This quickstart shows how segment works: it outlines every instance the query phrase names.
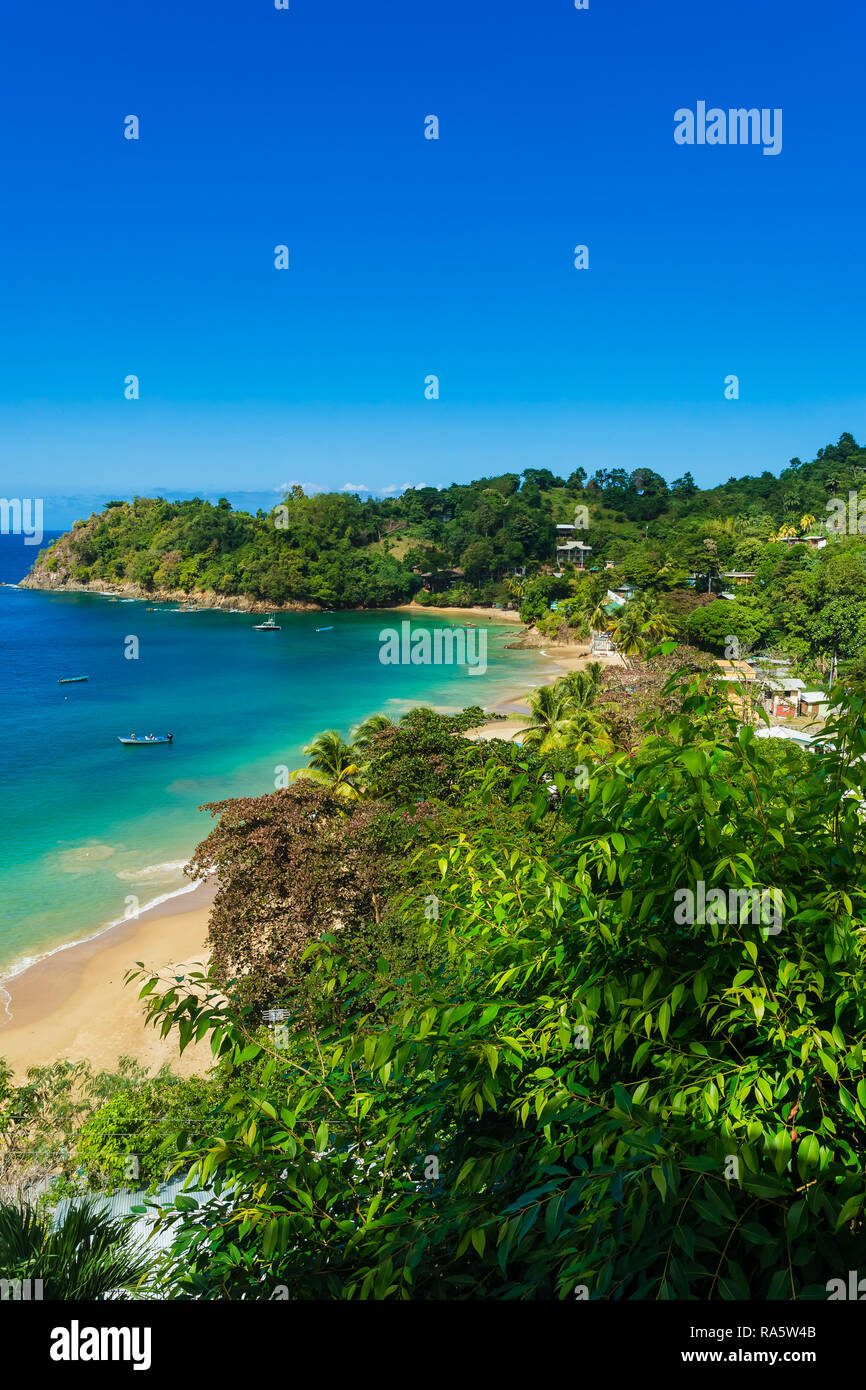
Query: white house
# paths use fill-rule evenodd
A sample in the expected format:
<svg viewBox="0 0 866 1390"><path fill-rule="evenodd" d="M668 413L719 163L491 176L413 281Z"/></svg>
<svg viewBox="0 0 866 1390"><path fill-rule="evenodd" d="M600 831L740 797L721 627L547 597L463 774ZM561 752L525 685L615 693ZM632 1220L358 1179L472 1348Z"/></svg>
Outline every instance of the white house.
<svg viewBox="0 0 866 1390"><path fill-rule="evenodd" d="M569 539L557 544L555 554L557 564L570 563L580 570L584 569L586 556L593 548L582 542Z"/></svg>

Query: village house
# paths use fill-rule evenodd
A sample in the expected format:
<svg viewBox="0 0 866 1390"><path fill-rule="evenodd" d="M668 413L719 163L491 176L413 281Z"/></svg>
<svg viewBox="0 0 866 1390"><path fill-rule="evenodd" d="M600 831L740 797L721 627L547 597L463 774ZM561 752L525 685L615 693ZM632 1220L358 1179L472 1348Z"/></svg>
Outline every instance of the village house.
<svg viewBox="0 0 866 1390"><path fill-rule="evenodd" d="M781 538L783 543L789 546L799 544L806 544L813 549L819 549L825 547L828 542L826 535L814 534L788 537Z"/></svg>
<svg viewBox="0 0 866 1390"><path fill-rule="evenodd" d="M720 673L717 679L728 683L727 696L735 711L745 722L751 722L754 696L758 689L758 679L756 674L746 661L717 659L715 664Z"/></svg>
<svg viewBox="0 0 866 1390"><path fill-rule="evenodd" d="M786 677L763 679L763 703L769 714L778 718L792 718L798 715L800 692L805 689L805 683L798 678Z"/></svg>
<svg viewBox="0 0 866 1390"><path fill-rule="evenodd" d="M805 749L811 749L815 742L814 738L802 730L778 726L761 726L755 730L757 738L766 738L788 740Z"/></svg>
<svg viewBox="0 0 866 1390"><path fill-rule="evenodd" d="M748 663L756 672L760 676L784 677L789 675L793 664L793 659L783 655L779 656L763 652L751 654L746 659Z"/></svg>
<svg viewBox="0 0 866 1390"><path fill-rule="evenodd" d="M827 718L829 707L829 696L819 690L805 691L800 693L798 712L800 717L807 717L823 719Z"/></svg>
<svg viewBox="0 0 866 1390"><path fill-rule="evenodd" d="M437 571L421 573L422 586L425 591L429 592L449 587L456 580L464 577L464 571L460 566Z"/></svg>

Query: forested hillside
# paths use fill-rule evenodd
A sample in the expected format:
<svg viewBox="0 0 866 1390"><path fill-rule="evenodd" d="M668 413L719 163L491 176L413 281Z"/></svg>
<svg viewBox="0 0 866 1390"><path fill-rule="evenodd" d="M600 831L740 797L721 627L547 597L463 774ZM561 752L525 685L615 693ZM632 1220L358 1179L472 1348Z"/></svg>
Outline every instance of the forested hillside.
<svg viewBox="0 0 866 1390"><path fill-rule="evenodd" d="M823 550L789 543L798 535L823 532L831 501L861 487L866 473L866 451L847 433L807 463L795 458L780 475L734 478L713 489L699 489L689 473L669 484L651 469L575 471L565 479L539 467L443 488L409 489L398 498L363 500L344 492L306 496L298 486L269 514L235 513L227 501L139 499L115 502L76 526L40 556L29 583L57 587L124 585L143 593L210 593L277 605L298 602L329 607L390 606L416 597L423 603L519 605L525 620L583 632L609 586L626 585L663 610L677 635L708 651L720 651L730 633L745 645L784 643L797 654L822 661L835 651L842 660L855 658L866 636L866 540L858 534L834 536ZM581 541L590 547L582 573L556 556L557 526L576 524ZM714 597L731 586L730 572L738 572L735 601L719 606Z"/></svg>

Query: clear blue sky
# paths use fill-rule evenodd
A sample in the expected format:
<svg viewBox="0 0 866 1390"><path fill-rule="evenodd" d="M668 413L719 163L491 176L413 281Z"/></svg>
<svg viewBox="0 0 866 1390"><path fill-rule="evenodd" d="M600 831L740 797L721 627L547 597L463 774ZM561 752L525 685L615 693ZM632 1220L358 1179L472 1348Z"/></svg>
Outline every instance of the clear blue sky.
<svg viewBox="0 0 866 1390"><path fill-rule="evenodd" d="M45 1L8 10L3 23L0 129L4 210L0 226L0 418L3 494L275 489L296 479L309 487L435 485L507 469L651 465L670 479L688 467L703 484L805 458L844 429L865 435L863 9L851 0L731 0L726 4L593 0L584 12L567 0L293 0L287 13L265 0L142 0L136 4ZM783 153L767 158L759 148L676 146L674 110L697 104L783 108ZM590 271L573 269L574 244L589 244ZM141 400L122 399L128 372L141 377ZM275 244L289 244L291 270L273 269ZM123 139L123 118L139 115L141 140ZM440 141L423 139L426 115L439 115ZM741 400L723 399L727 374L739 375ZM439 375L441 399L424 400L424 378Z"/></svg>

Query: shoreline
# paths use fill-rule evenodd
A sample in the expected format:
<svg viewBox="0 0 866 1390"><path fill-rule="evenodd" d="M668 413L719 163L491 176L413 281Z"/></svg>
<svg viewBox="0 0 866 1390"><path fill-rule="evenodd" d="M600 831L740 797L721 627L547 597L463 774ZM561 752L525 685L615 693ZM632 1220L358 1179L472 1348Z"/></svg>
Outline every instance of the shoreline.
<svg viewBox="0 0 866 1390"><path fill-rule="evenodd" d="M212 883L198 883L142 910L135 918L110 925L90 936L45 955L1 984L8 997L8 1016L0 1022L0 1057L5 1059L20 1084L28 1068L60 1060L88 1060L95 1070L115 1069L119 1055L132 1056L154 1072L167 1062L182 1076L205 1073L214 1061L207 1041L187 1048L181 1057L174 1033L163 1039L155 1029L146 1027L138 1003L136 989L124 986L124 974L140 960L169 983L176 973L205 965L209 911L216 889Z"/></svg>
<svg viewBox="0 0 866 1390"><path fill-rule="evenodd" d="M181 1058L173 1033L163 1040L156 1030L144 1027L135 991L124 989L123 976L139 960L168 980L178 969L205 964L209 911L216 889L212 882L185 885L142 909L135 918L112 921L25 964L0 979L0 1004L5 1003L5 1018L0 1012L0 1053L20 1081L28 1068L63 1059L89 1061L95 1069L115 1069L119 1055L132 1056L155 1071L167 1062L181 1075L203 1074L213 1064L206 1038L200 1047L189 1046ZM512 715L526 712L525 695L570 670L579 669L589 661L588 645L564 645L551 641L536 650L551 663L548 677L535 672L529 680L516 680L490 709L490 713ZM524 627L516 613L480 608L433 608L411 604L385 611L484 618L488 623ZM523 726L507 719L491 721L468 735L474 739L513 738ZM535 650L534 642L522 650Z"/></svg>
<svg viewBox="0 0 866 1390"><path fill-rule="evenodd" d="M20 957L9 966L0 967L0 1026L3 1022L4 996L8 996L8 987L12 981L56 955L84 946L108 933L123 927L134 919L119 918L106 922L94 930L83 929L84 934L49 948L37 955ZM193 882L158 897L139 911L138 918L156 911L172 901L195 893L204 883ZM179 906L175 911L182 911Z"/></svg>
<svg viewBox="0 0 866 1390"><path fill-rule="evenodd" d="M491 713L506 715L506 720L492 720L467 733L467 737L474 740L503 739L511 742L526 725L517 722L515 717L530 712L524 697L543 686L551 684L562 675L582 669L598 658L591 655L588 643L568 644L550 642L538 649L539 656L547 657L551 663L549 676L544 680L534 682L528 691L525 683L515 689L515 693L504 696L491 708ZM602 659L600 664L604 666L617 663Z"/></svg>

